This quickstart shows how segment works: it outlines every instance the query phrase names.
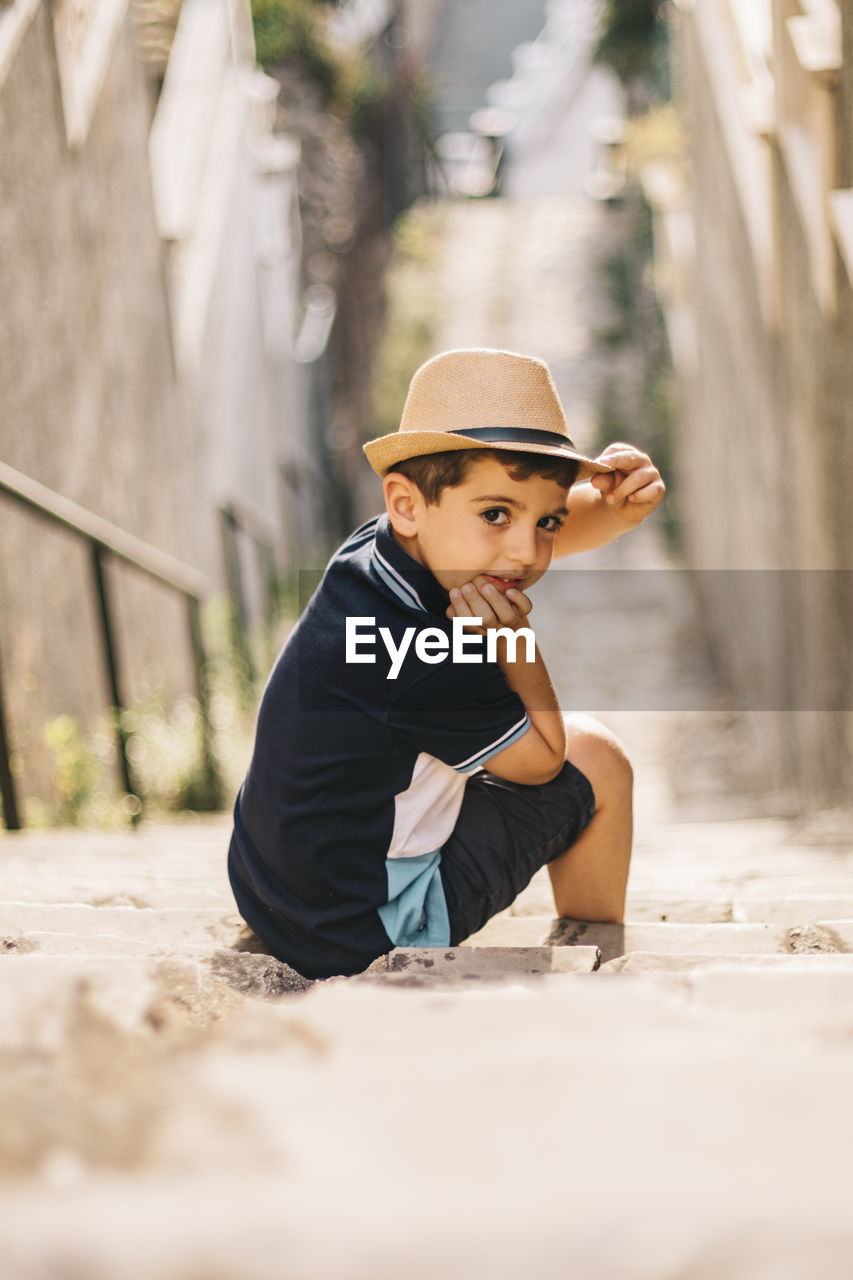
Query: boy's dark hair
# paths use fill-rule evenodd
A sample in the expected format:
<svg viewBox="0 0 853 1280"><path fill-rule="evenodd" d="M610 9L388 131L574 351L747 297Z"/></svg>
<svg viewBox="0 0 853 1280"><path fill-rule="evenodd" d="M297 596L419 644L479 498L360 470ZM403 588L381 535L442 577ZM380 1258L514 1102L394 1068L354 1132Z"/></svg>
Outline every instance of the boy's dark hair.
<svg viewBox="0 0 853 1280"><path fill-rule="evenodd" d="M402 460L390 469L407 477L417 486L428 505L437 505L443 490L463 483L473 462L478 459L493 458L503 465L513 480L525 480L534 475L553 480L568 489L576 479L580 465L577 460L560 458L549 455L524 451L485 449L465 449L418 456Z"/></svg>

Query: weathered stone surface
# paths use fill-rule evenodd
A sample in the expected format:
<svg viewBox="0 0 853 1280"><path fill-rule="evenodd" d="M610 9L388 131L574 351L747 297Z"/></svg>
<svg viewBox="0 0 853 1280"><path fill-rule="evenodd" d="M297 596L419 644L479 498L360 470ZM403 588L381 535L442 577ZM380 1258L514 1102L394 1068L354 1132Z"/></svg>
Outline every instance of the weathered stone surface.
<svg viewBox="0 0 853 1280"><path fill-rule="evenodd" d="M646 978L544 977L536 984L429 991L375 989L364 983L326 983L288 1002L249 1005L209 1027L189 1030L177 1047L161 1032L110 1034L91 1022L79 1041L73 1092L61 1050L45 1049L35 1076L18 1060L3 1092L25 1101L33 1147L16 1185L4 1191L0 1238L6 1280L57 1274L105 1280L241 1280L293 1274L312 1280L493 1276L506 1280L521 1274L564 1280L568 1256L576 1273L595 1280L657 1280L663 1275L759 1279L817 1274L840 1278L829 1244L853 1248L846 1163L853 1127L848 1100L853 1037L841 1038L820 1061L820 1088L815 1088L816 1050L823 1044L824 1024L798 1028L797 1052L766 1052L745 1003L729 1021L722 993L702 992L711 972L687 976L688 988ZM4 1107L0 1155L13 1156L19 1132ZM783 1271L789 1259L827 1262L827 1270ZM619 1143L617 1163L600 1158L605 1141ZM58 1096L74 1110L60 1111L44 1101Z"/></svg>
<svg viewBox="0 0 853 1280"><path fill-rule="evenodd" d="M465 940L462 947L540 947L545 946L553 924L553 902L550 916L536 916L530 915L518 916L505 911L490 919L483 928Z"/></svg>
<svg viewBox="0 0 853 1280"><path fill-rule="evenodd" d="M704 924L733 922L732 896L711 890L707 894L651 893L629 893L626 904L625 919L632 923L658 922Z"/></svg>
<svg viewBox="0 0 853 1280"><path fill-rule="evenodd" d="M203 873L191 876L159 874L146 876L127 872L127 868L101 868L89 876L64 874L60 869L49 875L43 868L40 872L18 873L13 880L3 874L0 861L0 905L31 904L74 904L95 907L126 907L162 909L181 908L196 909L217 908L224 913L234 909L233 895L228 885L206 882Z"/></svg>
<svg viewBox="0 0 853 1280"><path fill-rule="evenodd" d="M497 981L520 977L538 977L548 974L593 973L600 963L600 954L596 947L555 948L540 946L491 946L478 944L452 948L398 948L370 967L365 976L370 980L417 986L441 983L479 982L484 980Z"/></svg>
<svg viewBox="0 0 853 1280"><path fill-rule="evenodd" d="M270 955L246 953L236 953L232 950L215 951L207 963L214 978L226 984L239 994L266 999L276 999L282 996L307 990L313 983Z"/></svg>
<svg viewBox="0 0 853 1280"><path fill-rule="evenodd" d="M76 1033L70 1011L82 1003L118 1033L189 1024L202 1027L236 1008L245 998L271 1000L306 990L313 984L270 956L218 951L198 960L191 956L99 958L36 955L8 956L0 964L0 1050L30 1053L58 1047L67 1039L69 1049Z"/></svg>
<svg viewBox="0 0 853 1280"><path fill-rule="evenodd" d="M678 973L709 968L727 968L734 964L740 969L768 969L786 973L794 971L799 964L813 966L817 972L841 967L853 972L853 955L837 954L739 954L732 952L687 953L642 951L632 951L601 963L601 973Z"/></svg>
<svg viewBox="0 0 853 1280"><path fill-rule="evenodd" d="M202 950L237 944L249 934L235 908L225 914L220 908L201 910L174 908L164 910L130 907L97 907L67 904L5 904L0 904L0 952L38 951L49 954L147 955L171 951Z"/></svg>
<svg viewBox="0 0 853 1280"><path fill-rule="evenodd" d="M626 908L626 919L634 922L663 920L682 923L717 923L731 921L734 884L729 891L722 891L713 884L703 889L673 887L671 880L665 888L654 889L641 887L639 879L633 875L629 884ZM547 869L539 872L509 909L509 914L514 917L537 917L552 918L554 914L554 903Z"/></svg>
<svg viewBox="0 0 853 1280"><path fill-rule="evenodd" d="M788 930L787 941L788 950L796 954L829 953L843 953L853 951L853 922L838 921L833 923L818 922L797 926Z"/></svg>
<svg viewBox="0 0 853 1280"><path fill-rule="evenodd" d="M827 1047L848 1045L853 1037L853 956L792 956L787 958L746 957L737 962L721 961L711 966L696 969L676 980L687 994L690 1008L698 1018L710 1016L766 1045L773 1036L785 1041L786 1051L819 1043Z"/></svg>
<svg viewBox="0 0 853 1280"><path fill-rule="evenodd" d="M790 928L829 919L842 920L853 920L853 894L787 895L783 892L777 892L774 896L750 897L739 894L733 902L733 918L740 923L762 922L780 924Z"/></svg>
<svg viewBox="0 0 853 1280"><path fill-rule="evenodd" d="M555 947L584 945L598 947L605 962L630 951L643 951L709 954L771 954L788 950L788 934L786 929L757 924L743 925L729 923L707 924L628 923L624 925L565 920L539 921L532 917L515 918L504 914L496 918L475 936L478 942L487 942L493 945L526 945L537 937Z"/></svg>
<svg viewBox="0 0 853 1280"><path fill-rule="evenodd" d="M68 831L0 833L0 908L20 903L67 904L108 907L221 909L223 915L235 909L226 870L226 854L231 824L225 815L203 821L167 824L143 823L137 832Z"/></svg>

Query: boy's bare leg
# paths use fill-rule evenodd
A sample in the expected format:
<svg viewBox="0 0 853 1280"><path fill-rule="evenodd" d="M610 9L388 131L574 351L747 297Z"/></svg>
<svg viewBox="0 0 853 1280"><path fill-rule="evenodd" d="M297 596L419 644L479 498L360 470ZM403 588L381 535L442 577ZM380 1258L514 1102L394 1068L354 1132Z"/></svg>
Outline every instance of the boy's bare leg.
<svg viewBox="0 0 853 1280"><path fill-rule="evenodd" d="M632 792L633 772L619 740L602 724L588 715L565 716L567 735L567 759L588 777L596 797L596 812L589 825L575 844L548 865L557 913L561 917L590 921L623 923L625 899L633 836Z"/></svg>

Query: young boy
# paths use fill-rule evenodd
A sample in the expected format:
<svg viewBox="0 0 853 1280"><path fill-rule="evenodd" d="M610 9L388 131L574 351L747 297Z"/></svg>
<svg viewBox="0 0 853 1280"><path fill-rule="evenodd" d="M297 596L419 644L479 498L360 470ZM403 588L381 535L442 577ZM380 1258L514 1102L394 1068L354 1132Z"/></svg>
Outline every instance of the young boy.
<svg viewBox="0 0 853 1280"><path fill-rule="evenodd" d="M455 946L510 904L541 866L548 865L558 915L586 920L622 921L632 838L631 768L615 736L591 717L564 717L527 624L531 603L526 592L546 571L553 557L605 544L646 517L663 497L663 481L646 455L628 445L612 445L595 461L575 451L549 370L540 360L501 351L465 350L439 354L415 373L399 430L363 446L383 484L386 512L358 528L333 556L313 597L275 664L261 702L253 758L237 800L228 866L238 910L273 954L307 977L355 974L395 946Z"/></svg>

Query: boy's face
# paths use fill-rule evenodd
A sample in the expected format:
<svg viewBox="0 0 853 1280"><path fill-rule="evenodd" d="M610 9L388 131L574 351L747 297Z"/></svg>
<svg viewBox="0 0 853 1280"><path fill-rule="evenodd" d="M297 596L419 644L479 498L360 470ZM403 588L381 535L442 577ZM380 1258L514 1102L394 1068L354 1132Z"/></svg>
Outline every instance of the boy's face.
<svg viewBox="0 0 853 1280"><path fill-rule="evenodd" d="M503 592L512 587L525 591L543 576L551 561L556 533L567 513L567 489L555 481L536 476L515 481L493 457L473 462L463 483L443 490L438 505L428 505L412 482L406 521L395 519L395 489L385 486L392 526L410 555L429 570L446 591L482 575Z"/></svg>

